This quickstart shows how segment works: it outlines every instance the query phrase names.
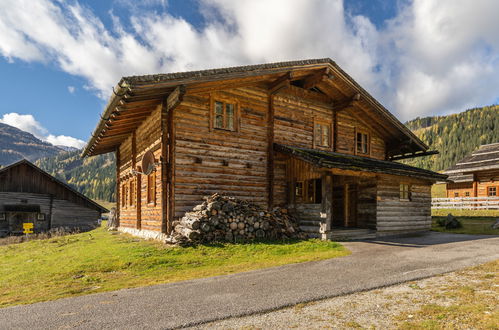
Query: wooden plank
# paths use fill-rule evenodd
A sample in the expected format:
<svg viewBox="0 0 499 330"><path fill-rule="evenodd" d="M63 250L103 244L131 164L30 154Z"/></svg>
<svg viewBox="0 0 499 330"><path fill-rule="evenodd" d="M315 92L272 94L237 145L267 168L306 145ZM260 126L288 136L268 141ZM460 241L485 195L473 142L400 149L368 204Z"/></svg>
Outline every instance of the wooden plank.
<svg viewBox="0 0 499 330"><path fill-rule="evenodd" d="M268 122L268 133L267 131L268 149L267 171L268 183L268 187L267 191L268 195L268 208L270 211L273 207L274 182L274 146L274 111L275 113L274 104L274 95L270 94L268 98L269 105Z"/></svg>
<svg viewBox="0 0 499 330"><path fill-rule="evenodd" d="M322 187L321 218L320 232L322 240L327 240L331 238L331 232L333 220L333 175L329 172L322 172L322 182L321 189Z"/></svg>

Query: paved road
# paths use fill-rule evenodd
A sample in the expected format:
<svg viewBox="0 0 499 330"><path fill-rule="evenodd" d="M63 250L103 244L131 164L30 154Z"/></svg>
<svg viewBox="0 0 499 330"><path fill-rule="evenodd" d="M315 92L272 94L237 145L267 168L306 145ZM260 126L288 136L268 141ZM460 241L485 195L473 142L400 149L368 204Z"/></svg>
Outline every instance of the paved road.
<svg viewBox="0 0 499 330"><path fill-rule="evenodd" d="M55 329L60 328L109 329L136 329L141 328L166 329L199 324L210 321L268 311L304 302L336 296L426 277L494 260L499 258L499 237L431 233L422 237L404 238L366 242L349 242L344 244L353 252L351 256L315 262L289 265L244 273L183 282L90 295L24 306L18 306L0 309L0 329Z"/></svg>

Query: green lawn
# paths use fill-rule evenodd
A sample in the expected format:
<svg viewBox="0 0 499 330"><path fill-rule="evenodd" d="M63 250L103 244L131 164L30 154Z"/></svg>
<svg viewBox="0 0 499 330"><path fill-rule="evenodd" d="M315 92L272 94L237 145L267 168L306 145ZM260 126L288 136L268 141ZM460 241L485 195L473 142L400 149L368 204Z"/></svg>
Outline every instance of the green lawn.
<svg viewBox="0 0 499 330"><path fill-rule="evenodd" d="M347 255L351 253L338 243L315 240L234 244L225 243L183 248L177 247L168 247L158 242L144 241L126 235L112 234L101 227L90 232L5 246L0 246L0 307L21 304L25 304L118 289L158 284L233 273L286 264L326 259Z"/></svg>
<svg viewBox="0 0 499 330"><path fill-rule="evenodd" d="M495 221L496 217L473 217L469 216L467 217L455 216L460 220L463 225L463 228L453 229L446 229L437 225L436 220L443 217L438 217L432 216L432 230L435 231L452 233L465 234L472 234L495 235L499 235L499 229L492 229L491 226Z"/></svg>

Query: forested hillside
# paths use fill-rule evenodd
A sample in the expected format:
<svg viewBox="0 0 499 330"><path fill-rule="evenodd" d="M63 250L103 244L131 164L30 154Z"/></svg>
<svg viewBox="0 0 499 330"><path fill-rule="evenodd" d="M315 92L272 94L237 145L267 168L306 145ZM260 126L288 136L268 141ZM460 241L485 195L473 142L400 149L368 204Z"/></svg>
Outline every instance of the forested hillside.
<svg viewBox="0 0 499 330"><path fill-rule="evenodd" d="M115 201L115 158L113 153L82 159L80 157L81 150L63 152L54 157L44 158L38 160L35 164L52 175L65 182L66 182L74 188L88 197L96 200Z"/></svg>
<svg viewBox="0 0 499 330"><path fill-rule="evenodd" d="M30 133L21 130L15 127L6 124L0 123L0 167L11 164L22 159L26 159L32 162L42 157L48 157L56 155L62 151L62 149L49 143L40 140Z"/></svg>
<svg viewBox="0 0 499 330"><path fill-rule="evenodd" d="M405 163L415 166L438 171L446 169L483 144L499 142L499 105L468 110L461 113L444 116L417 118L406 123L409 128L430 147L430 150L437 150L441 153L435 156L415 158L411 160L405 161Z"/></svg>

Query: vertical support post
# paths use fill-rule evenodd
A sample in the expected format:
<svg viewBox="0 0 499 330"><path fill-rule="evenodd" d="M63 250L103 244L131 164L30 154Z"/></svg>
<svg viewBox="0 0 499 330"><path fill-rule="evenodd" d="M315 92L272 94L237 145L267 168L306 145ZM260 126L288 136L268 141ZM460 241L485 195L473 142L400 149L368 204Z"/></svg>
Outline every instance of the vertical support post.
<svg viewBox="0 0 499 330"><path fill-rule="evenodd" d="M121 226L120 225L120 204L121 200L120 191L120 154L119 147L115 150L116 165L116 209L115 216L116 220L115 222L117 227Z"/></svg>
<svg viewBox="0 0 499 330"><path fill-rule="evenodd" d="M337 148L338 132L338 127L337 112L335 109L333 112L333 152L337 152Z"/></svg>
<svg viewBox="0 0 499 330"><path fill-rule="evenodd" d="M349 184L345 184L344 187L344 226L347 227L349 226L350 218L350 210L349 191Z"/></svg>
<svg viewBox="0 0 499 330"><path fill-rule="evenodd" d="M322 240L330 240L332 233L331 233L333 217L333 200L332 202L333 195L333 191L332 172L324 172L322 175L322 192L321 218L320 231Z"/></svg>
<svg viewBox="0 0 499 330"><path fill-rule="evenodd" d="M184 85L179 85L163 102L161 112L161 146L162 150L161 161L162 166L161 177L162 205L162 233L170 233L172 229L171 227L174 217L175 199L174 195L175 177L175 133L174 110L183 100L186 90Z"/></svg>
<svg viewBox="0 0 499 330"><path fill-rule="evenodd" d="M267 189L268 195L268 208L270 211L273 207L274 181L274 128L274 94L270 93L268 100L269 107L268 116L268 129L267 133L268 147L267 172L268 185Z"/></svg>
<svg viewBox="0 0 499 330"><path fill-rule="evenodd" d="M478 197L478 185L476 180L475 179L474 177L473 182L473 197Z"/></svg>
<svg viewBox="0 0 499 330"><path fill-rule="evenodd" d="M54 195L52 194L50 194L49 214L48 217L48 228L46 229L51 229L52 227L52 221L53 207Z"/></svg>
<svg viewBox="0 0 499 330"><path fill-rule="evenodd" d="M131 197L134 196L135 198L134 204L136 208L136 217L135 221L136 221L135 227L140 230L141 226L140 211L140 203L139 201L140 197L140 193L139 180L140 174L136 174L136 179L132 178L132 182L135 181L135 191L130 191ZM137 170L137 161L136 138L136 132L135 129L132 133L131 146L131 158L132 170Z"/></svg>

